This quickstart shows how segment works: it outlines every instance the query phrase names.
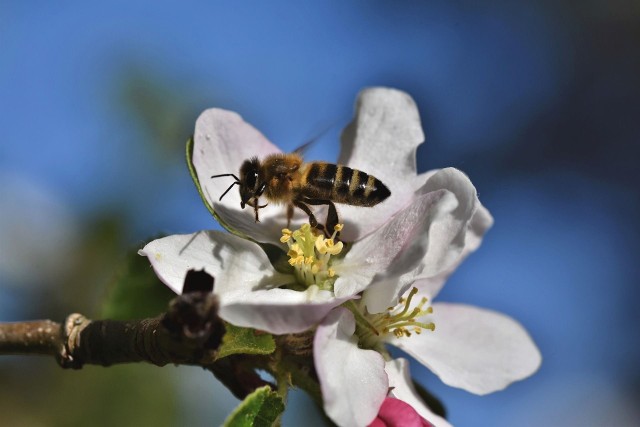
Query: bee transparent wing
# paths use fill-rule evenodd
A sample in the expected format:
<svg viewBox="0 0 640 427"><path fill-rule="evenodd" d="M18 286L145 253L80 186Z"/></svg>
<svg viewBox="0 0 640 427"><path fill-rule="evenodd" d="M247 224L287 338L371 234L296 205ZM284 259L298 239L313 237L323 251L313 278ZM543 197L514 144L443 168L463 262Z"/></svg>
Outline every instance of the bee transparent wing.
<svg viewBox="0 0 640 427"><path fill-rule="evenodd" d="M307 150L314 144L331 129L338 123L333 123L322 130L312 138L307 141L295 149L293 153L297 154L303 157Z"/></svg>

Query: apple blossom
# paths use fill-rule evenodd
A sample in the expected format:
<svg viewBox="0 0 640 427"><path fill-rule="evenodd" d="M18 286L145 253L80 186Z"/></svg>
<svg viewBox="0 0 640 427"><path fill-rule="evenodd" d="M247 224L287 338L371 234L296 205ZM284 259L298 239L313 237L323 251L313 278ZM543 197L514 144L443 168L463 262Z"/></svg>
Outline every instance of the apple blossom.
<svg viewBox="0 0 640 427"><path fill-rule="evenodd" d="M364 91L359 97L356 118L344 133L341 158L350 166L373 171L393 187L392 194L387 200L374 208L358 208L340 205L341 214L346 224L341 236L354 240L346 254L332 251L316 256L325 260L314 265L331 280L302 280L301 270L308 264L292 262L293 272L279 272L271 265L261 246L244 238L218 232L200 232L190 235L169 236L150 243L139 252L148 257L160 279L176 292L180 292L185 272L191 268L203 268L216 278L215 291L220 299L220 316L235 325L255 328L278 334L301 332L318 323L331 309L352 298L368 287L393 282L383 288L396 298L414 276L431 279L451 268L464 249L467 234L481 235L491 222L485 221L475 230L470 225L476 217L488 215L477 199L475 190L466 176L452 168L416 175L415 151L423 136L415 103L407 94L392 89L376 88ZM252 212L239 209L239 195L231 191L223 203L217 202L217 194L223 194L226 184L209 178L212 174L238 168L241 162L254 155L262 156L277 151L275 147L235 113L211 108L197 119L193 151L193 163L205 196L223 224L236 234L255 241L282 244L281 230L286 221L283 209L271 206L261 210L261 223L255 223ZM313 255L314 241L307 249L307 260ZM325 239L330 245L334 239Z"/></svg>
<svg viewBox="0 0 640 427"><path fill-rule="evenodd" d="M165 237L149 243L139 252L147 257L161 280L179 294L188 269L203 269L216 278L214 291L220 299L220 317L236 326L251 327L276 334L299 333L316 327L313 354L326 413L337 425L356 426L371 424L388 396L404 401L436 427L450 425L424 405L413 389L404 359L392 360L384 345L400 347L430 369L446 383L479 394L491 393L533 373L540 366L540 353L524 329L515 320L495 312L464 305L431 302L445 282L464 258L479 247L483 236L494 220L478 199L477 192L468 177L456 169L449 168L417 174L414 154L423 137L416 105L407 94L392 89L376 88L363 91L357 100L356 117L343 134L339 163L374 174L391 189L391 197L373 208L339 205L341 223L330 237L315 234L303 215L295 215L291 229L287 229L284 208L270 205L260 210L261 223L255 222L252 210L241 210L239 194L230 191L223 201L218 200L230 183L209 177L223 173L236 173L243 161L256 155L260 158L280 150L234 112L216 109L206 110L196 121L192 160L203 198L223 226L233 234L211 231ZM288 269L276 268L265 252L265 244L277 245L288 258ZM335 240L339 230L344 242Z"/></svg>

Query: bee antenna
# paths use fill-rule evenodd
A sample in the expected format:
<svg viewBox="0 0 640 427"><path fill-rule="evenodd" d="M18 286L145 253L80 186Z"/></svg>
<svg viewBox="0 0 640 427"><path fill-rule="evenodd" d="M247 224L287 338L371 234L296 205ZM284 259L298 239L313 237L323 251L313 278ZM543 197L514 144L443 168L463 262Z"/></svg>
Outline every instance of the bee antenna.
<svg viewBox="0 0 640 427"><path fill-rule="evenodd" d="M236 175L231 173L226 173L228 174L220 174L211 176L211 178L216 178L221 177L232 176L235 180L239 182L240 181L239 179Z"/></svg>
<svg viewBox="0 0 640 427"><path fill-rule="evenodd" d="M234 185L239 185L240 183L241 182L237 181L233 183L232 183L222 195L220 196L219 201L221 201L224 196L229 192Z"/></svg>

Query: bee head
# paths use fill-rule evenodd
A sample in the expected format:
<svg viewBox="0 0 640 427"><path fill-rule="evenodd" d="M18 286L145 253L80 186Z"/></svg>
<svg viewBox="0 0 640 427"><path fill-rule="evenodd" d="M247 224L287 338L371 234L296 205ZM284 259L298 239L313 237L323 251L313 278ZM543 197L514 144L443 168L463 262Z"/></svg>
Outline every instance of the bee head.
<svg viewBox="0 0 640 427"><path fill-rule="evenodd" d="M241 207L244 208L245 204L253 205L253 198L257 203L257 199L262 195L266 186L262 177L260 163L256 156L252 158L244 161L240 169L240 177L239 181L241 201Z"/></svg>

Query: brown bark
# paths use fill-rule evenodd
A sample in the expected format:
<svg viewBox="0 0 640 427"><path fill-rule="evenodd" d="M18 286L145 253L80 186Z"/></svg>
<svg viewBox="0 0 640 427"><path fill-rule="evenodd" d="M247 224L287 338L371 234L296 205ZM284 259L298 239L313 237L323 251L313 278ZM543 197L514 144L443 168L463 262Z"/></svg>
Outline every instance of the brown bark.
<svg viewBox="0 0 640 427"><path fill-rule="evenodd" d="M213 362L224 332L224 325L217 315L218 302L215 296L207 292L193 292L176 297L171 303L167 312L154 318L128 321L102 320L93 321L77 313L69 315L62 324L48 320L8 323L0 323L0 354L53 355L63 368L79 369L85 364L108 366L121 363L148 362L161 367L169 363L180 364L194 364L204 366Z"/></svg>

